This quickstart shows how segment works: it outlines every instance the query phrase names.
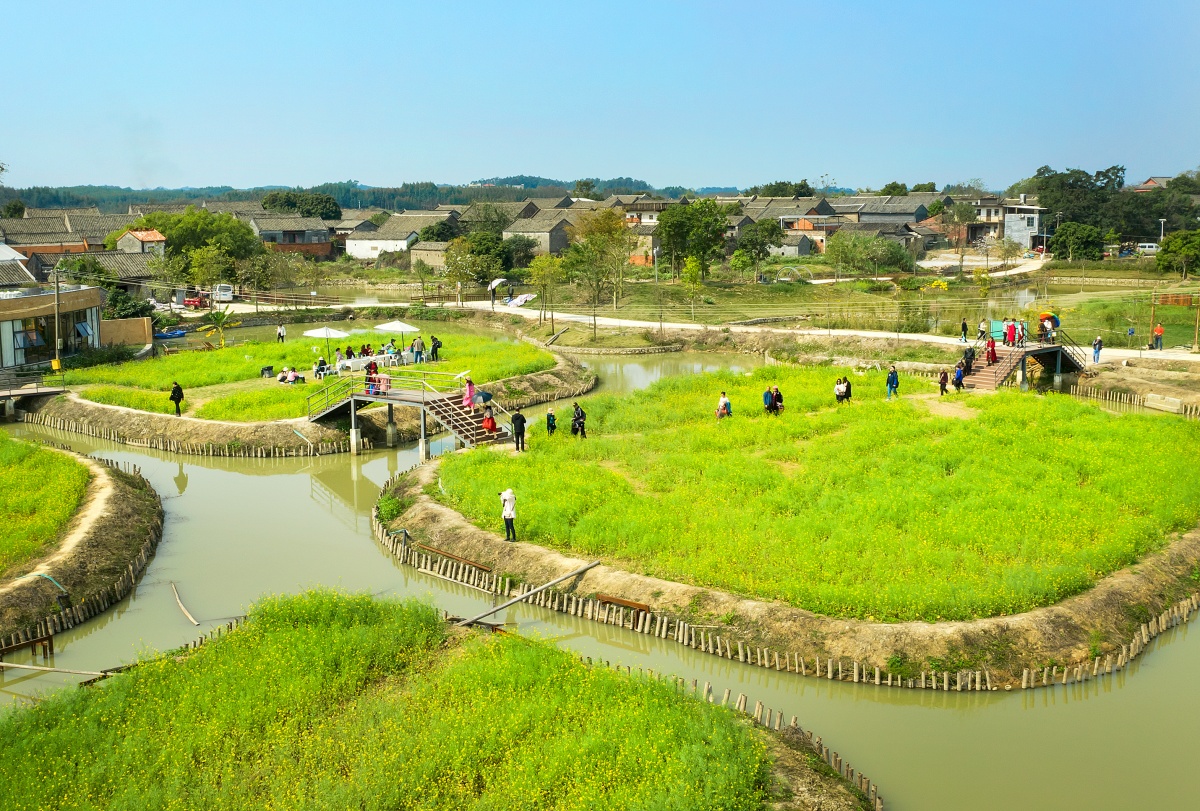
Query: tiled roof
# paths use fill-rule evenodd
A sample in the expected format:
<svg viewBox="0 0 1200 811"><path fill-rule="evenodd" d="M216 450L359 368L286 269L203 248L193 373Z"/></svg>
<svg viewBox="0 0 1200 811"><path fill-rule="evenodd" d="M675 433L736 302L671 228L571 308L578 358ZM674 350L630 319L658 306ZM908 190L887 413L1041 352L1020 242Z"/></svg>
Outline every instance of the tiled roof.
<svg viewBox="0 0 1200 811"><path fill-rule="evenodd" d="M319 218L278 216L274 214L257 214L251 216L250 222L257 232L292 231L329 231L329 225Z"/></svg>
<svg viewBox="0 0 1200 811"><path fill-rule="evenodd" d="M473 222L478 220L485 206L490 206L507 215L510 221L520 217L527 217L533 215L539 210L536 204L531 201L521 201L517 202L488 202L476 203L461 213L460 222Z"/></svg>
<svg viewBox="0 0 1200 811"><path fill-rule="evenodd" d="M56 208L25 208L24 218L30 218L61 217L68 215L100 215L101 213L97 206L92 206L88 207Z"/></svg>
<svg viewBox="0 0 1200 811"><path fill-rule="evenodd" d="M265 209L262 206L260 202L252 201L218 202L216 201L204 201L203 206L213 213L246 214L264 213Z"/></svg>
<svg viewBox="0 0 1200 811"><path fill-rule="evenodd" d="M98 262L100 266L111 272L119 279L123 280L148 278L154 275L149 266L149 262L157 255L150 253L129 253L116 251L66 255L60 257L60 261L68 261L86 256Z"/></svg>
<svg viewBox="0 0 1200 811"><path fill-rule="evenodd" d="M570 225L576 221L577 216L565 211L549 210L530 218L517 219L506 228L503 233L547 233L561 224Z"/></svg>
<svg viewBox="0 0 1200 811"><path fill-rule="evenodd" d="M186 213L188 208L203 208L203 203L147 203L145 204L131 204L129 208L129 213L139 216L154 212L158 212L172 214L179 214Z"/></svg>
<svg viewBox="0 0 1200 811"><path fill-rule="evenodd" d="M70 231L65 216L58 217L40 217L29 219L0 219L0 229L6 236L64 232Z"/></svg>
<svg viewBox="0 0 1200 811"><path fill-rule="evenodd" d="M84 235L91 241L100 242L111 232L125 228L137 219L135 215L121 214L113 215L68 215L67 222L71 232Z"/></svg>
<svg viewBox="0 0 1200 811"><path fill-rule="evenodd" d="M656 223L640 224L633 227L633 232L639 236L651 236L655 234L658 226L657 222Z"/></svg>
<svg viewBox="0 0 1200 811"><path fill-rule="evenodd" d="M128 233L136 239L142 242L166 242L165 236L155 229L148 230L129 230Z"/></svg>
<svg viewBox="0 0 1200 811"><path fill-rule="evenodd" d="M435 213L427 212L424 216L406 215L391 216L377 231L354 231L346 239L355 241L368 240L403 240L427 226L436 224L447 220L446 212Z"/></svg>
<svg viewBox="0 0 1200 811"><path fill-rule="evenodd" d="M569 208L572 204L572 200L568 195L563 197L551 198L527 198L525 202L530 202L535 204L539 210L562 208Z"/></svg>
<svg viewBox="0 0 1200 811"><path fill-rule="evenodd" d="M0 286L16 286L35 282L33 276L27 272L23 266L17 261L7 260L9 261L0 261Z"/></svg>
<svg viewBox="0 0 1200 811"><path fill-rule="evenodd" d="M450 243L448 242L436 241L420 241L412 246L411 250L444 251Z"/></svg>

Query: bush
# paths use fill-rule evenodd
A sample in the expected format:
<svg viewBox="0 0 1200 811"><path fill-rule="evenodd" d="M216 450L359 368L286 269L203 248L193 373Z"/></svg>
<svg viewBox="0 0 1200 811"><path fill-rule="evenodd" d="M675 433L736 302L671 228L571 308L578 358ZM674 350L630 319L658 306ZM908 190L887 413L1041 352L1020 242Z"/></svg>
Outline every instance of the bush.
<svg viewBox="0 0 1200 811"><path fill-rule="evenodd" d="M74 355L62 359L64 369L79 369L108 364L117 364L132 360L136 353L135 347L120 345L108 346L110 347L88 348Z"/></svg>

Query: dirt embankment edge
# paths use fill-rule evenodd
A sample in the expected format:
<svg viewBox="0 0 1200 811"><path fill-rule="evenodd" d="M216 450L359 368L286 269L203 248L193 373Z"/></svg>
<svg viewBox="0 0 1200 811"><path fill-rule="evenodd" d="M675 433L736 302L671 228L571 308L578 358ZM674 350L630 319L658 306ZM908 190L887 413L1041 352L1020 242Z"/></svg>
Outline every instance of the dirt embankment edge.
<svg viewBox="0 0 1200 811"><path fill-rule="evenodd" d="M1113 654L1114 661L1128 639L1185 596L1195 595L1200 567L1200 528L1176 537L1166 548L1106 577L1090 590L1053 605L1016 615L957 622L881 623L825 617L778 602L762 601L625 571L616 565L600 565L573 582L573 593L580 595L607 594L650 606L652 611L669 614L755 649L762 647L795 654L824 661L858 663L908 677L922 671L985 670L992 686L1020 685L1024 668L1090 664L1095 656ZM396 482L392 491L408 509L390 524L435 547L484 564L528 583L543 583L577 569L588 561L533 544L505 542L429 496L425 489L437 487L437 460L419 467Z"/></svg>
<svg viewBox="0 0 1200 811"><path fill-rule="evenodd" d="M51 634L85 621L118 602L131 590L162 537L163 513L160 497L133 466L122 468L72 453L90 467L93 475L84 500L62 538L48 554L11 572L0 585L0 645L11 643L10 635L24 634L26 638ZM21 577L33 573L46 573L63 586L71 597L71 609L61 610L58 604L59 589L45 577Z"/></svg>

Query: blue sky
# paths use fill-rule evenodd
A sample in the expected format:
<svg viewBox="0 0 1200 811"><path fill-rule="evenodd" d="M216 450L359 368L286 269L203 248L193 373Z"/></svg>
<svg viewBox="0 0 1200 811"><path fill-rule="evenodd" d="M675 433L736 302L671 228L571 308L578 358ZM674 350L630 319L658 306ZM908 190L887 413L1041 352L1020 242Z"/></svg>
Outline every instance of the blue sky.
<svg viewBox="0 0 1200 811"><path fill-rule="evenodd" d="M305 184L352 178L376 186L412 181L465 182L481 177L528 174L559 178L632 176L660 185L735 185L827 175L843 186L877 186L891 180L944 183L978 176L1000 188L1041 166L1099 168L1123 162L1132 181L1200 166L1200 4L1194 0L1062 2L730 2L300 2L123 3L2 0L6 64L0 149L10 186L93 183L135 186Z"/></svg>

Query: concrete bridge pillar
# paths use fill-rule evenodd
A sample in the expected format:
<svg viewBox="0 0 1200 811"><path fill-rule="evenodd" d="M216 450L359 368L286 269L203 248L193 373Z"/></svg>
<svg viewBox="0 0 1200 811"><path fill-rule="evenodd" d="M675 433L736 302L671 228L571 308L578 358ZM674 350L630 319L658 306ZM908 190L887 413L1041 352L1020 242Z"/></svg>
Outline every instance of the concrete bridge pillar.
<svg viewBox="0 0 1200 811"><path fill-rule="evenodd" d="M390 402L387 406L387 436L386 441L388 449L396 446L397 442L397 432L394 420L394 406Z"/></svg>
<svg viewBox="0 0 1200 811"><path fill-rule="evenodd" d="M1019 385L1020 391L1027 392L1029 388L1028 382L1026 362L1026 357L1022 355L1017 374L1017 380Z"/></svg>
<svg viewBox="0 0 1200 811"><path fill-rule="evenodd" d="M428 461L431 457L427 431L426 412L423 407L420 411L419 427L420 427L418 446L419 461L422 462Z"/></svg>
<svg viewBox="0 0 1200 811"><path fill-rule="evenodd" d="M350 453L355 456L361 452L361 430L358 425L356 410L356 401L352 396L349 403L351 426L349 434Z"/></svg>

